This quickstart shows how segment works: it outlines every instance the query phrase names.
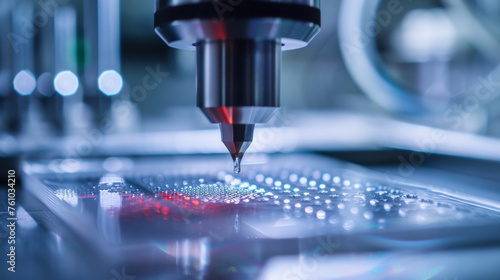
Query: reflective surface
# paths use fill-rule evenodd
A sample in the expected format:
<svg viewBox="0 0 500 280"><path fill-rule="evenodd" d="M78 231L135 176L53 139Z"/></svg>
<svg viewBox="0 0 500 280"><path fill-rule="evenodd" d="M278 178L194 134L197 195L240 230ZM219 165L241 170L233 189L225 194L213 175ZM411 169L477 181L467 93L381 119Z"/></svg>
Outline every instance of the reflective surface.
<svg viewBox="0 0 500 280"><path fill-rule="evenodd" d="M267 40L263 41L247 40L218 40L216 41L200 41L197 45L197 104L212 122L223 123L248 123L267 122L270 115L266 115L267 119L260 119L262 113L256 111L246 117L240 116L237 112L233 115L232 108L256 106L254 107L279 107L280 80L281 74L281 40ZM218 107L223 107L219 115L213 115ZM273 111L277 111L277 108L268 108Z"/></svg>
<svg viewBox="0 0 500 280"><path fill-rule="evenodd" d="M240 175L234 175L226 157L211 156L201 157L177 157L137 160L124 159L90 160L76 162L58 161L24 164L24 170L29 175L25 186L82 240L96 246L110 256L110 260L116 260L116 250L120 251L121 258L134 262L130 247L174 258L150 263L161 271L170 265L176 268L179 274L196 278L231 279L255 278L269 258L284 255L307 256L312 251L319 251L324 256L347 252L436 250L496 243L500 216L498 205L470 197L462 197L414 185L402 184L395 178L388 178L359 167L311 155L285 155L263 156L250 154Z"/></svg>
<svg viewBox="0 0 500 280"><path fill-rule="evenodd" d="M251 18L245 17L224 21L225 17L230 17L232 13L226 13L226 8L235 9L256 9L251 5L256 2L269 2L275 4L282 4L286 7L279 7L283 13L289 4L300 5L305 9L310 8L319 9L320 5L319 1L299 0L294 1L274 0L270 1L266 0L258 1L236 2L230 3L231 6L221 3L212 3L205 12L213 15L213 18L197 19L193 19L187 18L173 21L169 19L164 19L165 8L177 6L181 4L192 4L208 2L210 1L168 1L160 0L156 2L155 25L155 31L168 45L175 48L188 49L194 50L196 43L202 40L245 38L246 39L275 39L282 38L283 50L290 50L304 47L320 32L320 25L313 22L293 19L294 18L284 14L279 17L261 17Z"/></svg>

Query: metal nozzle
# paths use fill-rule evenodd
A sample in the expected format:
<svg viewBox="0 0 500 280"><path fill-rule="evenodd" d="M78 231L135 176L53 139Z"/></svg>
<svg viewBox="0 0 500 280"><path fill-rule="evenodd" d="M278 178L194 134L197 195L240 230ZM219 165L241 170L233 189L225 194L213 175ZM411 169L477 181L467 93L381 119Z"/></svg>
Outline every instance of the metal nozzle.
<svg viewBox="0 0 500 280"><path fill-rule="evenodd" d="M254 124L226 124L222 123L224 124L220 124L221 136L222 141L227 148L230 153L233 160L234 168L234 173L239 173L240 169L240 164L244 154L247 149L250 145L253 139Z"/></svg>
<svg viewBox="0 0 500 280"><path fill-rule="evenodd" d="M239 165L244 153L252 142L253 137L254 123L266 123L279 107L279 96L281 57L281 42L277 40L243 40L225 40L203 41L197 43L197 55L198 71L197 80L198 106L212 123L220 123L222 141L228 149L233 159L235 172L239 173Z"/></svg>
<svg viewBox="0 0 500 280"><path fill-rule="evenodd" d="M254 124L267 122L279 107L280 76L281 68L281 51L304 47L320 30L321 14L319 8L320 0L273 0L243 1L234 7L230 14L214 8L214 2L210 0L157 0L155 16L155 31L172 47L186 49L197 49L197 105L212 123L221 123L222 140L230 152L234 160L235 172L239 172L239 164L244 153L252 141Z"/></svg>

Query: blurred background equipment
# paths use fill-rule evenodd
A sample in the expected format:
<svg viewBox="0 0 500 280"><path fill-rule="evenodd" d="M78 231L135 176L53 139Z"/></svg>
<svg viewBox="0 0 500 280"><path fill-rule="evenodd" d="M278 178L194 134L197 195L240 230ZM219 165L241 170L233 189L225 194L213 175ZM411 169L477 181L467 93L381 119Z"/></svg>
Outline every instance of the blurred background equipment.
<svg viewBox="0 0 500 280"><path fill-rule="evenodd" d="M472 259L499 259L500 251L497 231L500 172L500 40L499 27L500 2L495 0L369 0L349 1L284 0L276 1L243 0L189 1L45 0L0 0L0 173L15 169L19 180L18 235L24 245L20 247L19 278L64 278L68 275L85 278L117 279L130 270L137 279L163 279L169 277L236 279L276 279L277 274L287 278L330 278L399 279L407 277L452 279L460 275L481 275L495 279L499 269L485 261L480 268L466 265ZM241 175L234 175L220 131L209 122L255 126L252 144L246 152ZM209 19L202 23L180 17L176 22L165 21L154 11L204 3ZM253 22L248 16L242 25L233 25L235 17L254 12L247 5L304 5L304 9L287 18L269 15L277 10L259 10L264 16ZM213 116L217 107L267 106L264 115L243 112L237 122ZM315 252L314 238L332 237L341 250ZM228 89L213 81L215 77L233 78L234 73L249 75ZM215 216L234 235L226 236L208 226ZM247 72L222 70L222 60L242 63ZM322 26L302 18L319 6ZM135 236L129 220L151 230ZM239 39L225 44L205 38L225 38L229 34ZM164 227L171 225L187 236L182 240ZM2 187L0 213L5 214L7 195ZM307 47L281 53L291 43ZM245 259L223 253L241 249ZM52 264L64 260L66 265L56 272ZM184 45L183 38L195 39L196 46ZM281 238L280 246L265 243L274 238ZM200 205L211 211L203 215L196 209ZM251 96L248 100L229 99L233 96ZM256 90L262 81L267 94ZM94 244L85 229L96 234ZM155 30L174 48L166 46ZM353 257L346 270L346 255ZM251 130L243 130L245 143ZM230 201L226 205L214 193ZM166 267L154 265L154 257ZM257 202L240 202L253 197ZM289 274L290 265L299 269ZM238 193L228 191L239 185ZM354 247L352 240L364 241Z"/></svg>
<svg viewBox="0 0 500 280"><path fill-rule="evenodd" d="M305 48L283 54L281 73L281 110L263 128L294 129L302 137L296 141L307 142L307 149L344 151L342 134L366 135L364 124L373 117L399 122L403 125L419 125L496 139L500 136L498 121L497 56L498 35L494 24L498 8L495 1L407 1L329 1L322 4L322 32ZM165 47L152 29L155 9L153 2L121 4L117 1L19 1L15 4L4 0L2 4L2 33L6 39L1 42L1 129L2 156L7 157L27 154L58 153L61 143L72 146L76 141L66 141L70 138L104 141L117 136L122 140L112 145L127 146L119 152L126 154L142 154L154 148L160 153L170 153L173 146L160 143L170 138L160 135L180 132L207 133L213 129L194 107L196 100L196 77L209 70L196 75L196 53ZM214 142L198 150L193 143L177 144L175 151L181 153L220 152L222 145ZM331 134L319 128L313 137L305 137L300 129L309 129L322 121L336 127L339 133ZM94 143L91 148L77 154L82 157L107 150ZM274 145L273 151L287 151L303 148L289 141L288 146ZM446 151L437 146L433 152L453 155L463 152L462 148ZM253 151L266 151L274 140L254 145ZM417 145L403 141L397 145L409 150L422 149ZM381 143L370 135L378 148L393 148L394 143ZM229 21L234 7L221 4ZM339 114L361 124L355 125L339 121ZM313 122L301 120L319 113L323 115ZM216 92L199 83L198 91ZM470 152L472 157L482 158L480 150ZM399 130L388 127L391 133L406 135ZM497 151L489 150L488 154L500 159ZM303 40L307 41L314 33L313 29ZM144 145L136 145L136 138L144 141ZM372 150L374 145L364 145L363 149ZM33 136L41 136L37 142L30 141ZM268 90L278 92L277 84ZM329 147L323 148L323 142L328 142ZM448 141L460 140L449 136ZM470 149L477 145L465 145Z"/></svg>

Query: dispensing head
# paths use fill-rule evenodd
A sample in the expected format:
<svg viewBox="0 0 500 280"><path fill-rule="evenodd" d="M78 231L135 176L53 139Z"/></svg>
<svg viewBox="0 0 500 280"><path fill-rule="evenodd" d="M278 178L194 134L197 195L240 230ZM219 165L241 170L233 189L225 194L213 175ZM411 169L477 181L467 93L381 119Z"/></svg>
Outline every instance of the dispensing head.
<svg viewBox="0 0 500 280"><path fill-rule="evenodd" d="M168 45L175 48L197 50L197 105L211 122L220 124L222 142L226 145L233 159L235 173L240 171L239 165L246 150L252 141L255 123L266 123L279 108L281 64L281 51L303 47L320 31L320 19L319 0L193 0L157 0L155 16L155 31Z"/></svg>

